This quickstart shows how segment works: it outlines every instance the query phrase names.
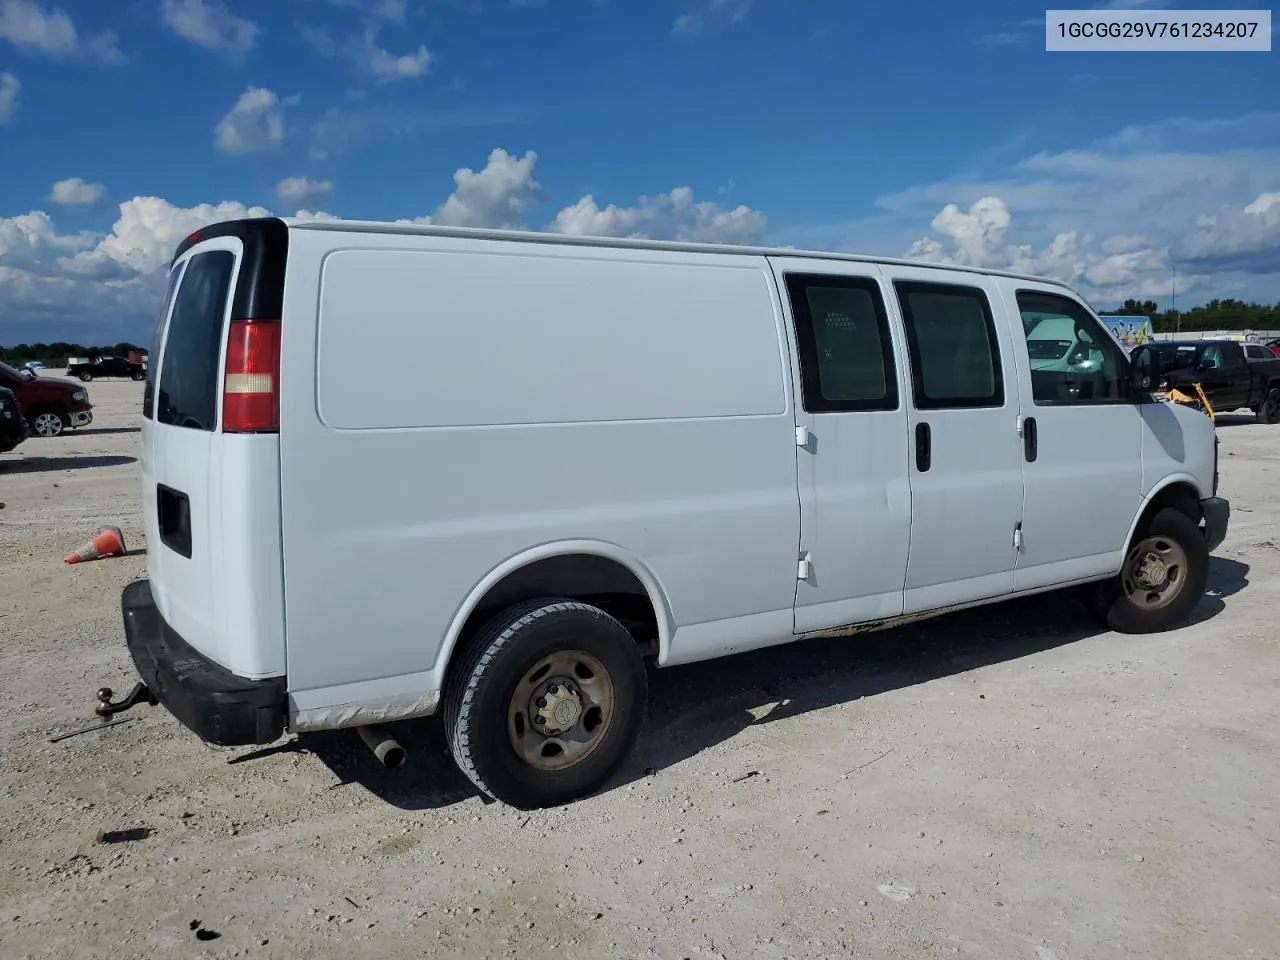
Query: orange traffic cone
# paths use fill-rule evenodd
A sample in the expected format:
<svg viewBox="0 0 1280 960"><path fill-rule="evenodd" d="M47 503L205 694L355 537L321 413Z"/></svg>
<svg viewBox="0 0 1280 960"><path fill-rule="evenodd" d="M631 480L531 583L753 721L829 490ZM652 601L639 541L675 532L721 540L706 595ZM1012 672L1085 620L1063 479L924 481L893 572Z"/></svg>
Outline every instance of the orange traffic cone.
<svg viewBox="0 0 1280 960"><path fill-rule="evenodd" d="M75 564L105 557L124 554L126 549L121 531L115 527L107 527L98 533L94 538L65 559L65 564Z"/></svg>

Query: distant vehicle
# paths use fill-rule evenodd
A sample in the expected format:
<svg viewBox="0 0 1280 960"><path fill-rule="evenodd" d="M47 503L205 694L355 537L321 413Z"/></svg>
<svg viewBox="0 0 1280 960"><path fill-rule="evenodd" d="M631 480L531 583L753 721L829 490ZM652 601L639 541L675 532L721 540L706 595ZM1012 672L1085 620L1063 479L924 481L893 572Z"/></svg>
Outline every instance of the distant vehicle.
<svg viewBox="0 0 1280 960"><path fill-rule="evenodd" d="M45 368L43 361L33 360L27 362L24 366L28 369L35 371Z"/></svg>
<svg viewBox="0 0 1280 960"><path fill-rule="evenodd" d="M1248 356L1247 350L1259 346L1226 339L1205 339L1162 343L1137 348L1152 351L1159 357L1159 368L1162 379L1185 392L1198 382L1216 413L1221 413L1247 407L1254 412L1259 422L1270 424L1280 422L1280 357Z"/></svg>
<svg viewBox="0 0 1280 960"><path fill-rule="evenodd" d="M1274 338L1276 339L1269 340L1264 343L1264 346L1280 357L1280 338Z"/></svg>
<svg viewBox="0 0 1280 960"><path fill-rule="evenodd" d="M403 756L380 724L440 712L452 756L481 792L517 806L551 806L591 793L612 775L637 742L647 699L646 656L665 668L811 637L855 634L975 605L1081 585L1104 621L1123 633L1148 633L1182 626L1206 589L1210 553L1226 536L1231 505L1217 494L1214 425L1194 409L1156 401L1153 357L1136 364L1067 285L1020 275L837 254L380 224L294 223L264 217L201 228L176 250L142 402L140 486L149 576L126 586L120 599L126 642L142 684L107 713L141 702L160 703L205 741L226 745L268 743L290 732L358 727L381 761ZM415 358L411 377L351 377L351 358L372 342Z"/></svg>
<svg viewBox="0 0 1280 960"><path fill-rule="evenodd" d="M87 391L78 385L62 379L40 377L32 370L19 370L0 361L0 387L11 389L16 396L24 417L34 435L42 437L56 437L66 429L87 426L92 422L93 414Z"/></svg>
<svg viewBox="0 0 1280 960"><path fill-rule="evenodd" d="M67 375L76 377L83 382L90 382L97 378L127 378L139 382L146 379L146 366L120 357L107 357L94 361L69 364L66 371Z"/></svg>
<svg viewBox="0 0 1280 960"><path fill-rule="evenodd" d="M1246 358L1249 362L1262 361L1271 361L1277 359L1277 354L1271 349L1262 344L1254 343L1244 343L1244 349Z"/></svg>
<svg viewBox="0 0 1280 960"><path fill-rule="evenodd" d="M29 434L29 428L21 413L21 409L15 394L10 388L0 387L0 453L10 452L26 440Z"/></svg>

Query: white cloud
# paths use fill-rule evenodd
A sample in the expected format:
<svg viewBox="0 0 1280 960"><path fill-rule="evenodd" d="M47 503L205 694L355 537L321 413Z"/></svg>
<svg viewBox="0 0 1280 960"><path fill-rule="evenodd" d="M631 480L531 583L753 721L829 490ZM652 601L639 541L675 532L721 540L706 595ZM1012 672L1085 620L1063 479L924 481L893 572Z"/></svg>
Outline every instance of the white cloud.
<svg viewBox="0 0 1280 960"><path fill-rule="evenodd" d="M470 168L460 168L454 173L455 190L431 217L421 217L418 221L451 226L506 228L523 228L526 213L543 198L543 189L532 175L537 159L536 153L529 151L519 158L498 147L490 153L486 166L479 173Z"/></svg>
<svg viewBox="0 0 1280 960"><path fill-rule="evenodd" d="M16 112L18 96L21 88L20 82L13 74L6 72L0 72L0 125L9 122Z"/></svg>
<svg viewBox="0 0 1280 960"><path fill-rule="evenodd" d="M276 93L268 89L250 87L239 99L233 107L218 124L215 131L216 144L222 152L230 154L242 154L275 150L283 143L285 132L283 111L284 105Z"/></svg>
<svg viewBox="0 0 1280 960"><path fill-rule="evenodd" d="M50 216L41 210L9 218L0 218L0 265L35 270L47 261L83 250L93 245L94 239L89 235L59 235Z"/></svg>
<svg viewBox="0 0 1280 960"><path fill-rule="evenodd" d="M407 13L407 0L328 0L331 6L354 9L372 18L401 23L405 21Z"/></svg>
<svg viewBox="0 0 1280 960"><path fill-rule="evenodd" d="M704 12L690 11L676 17L672 25L671 34L676 37L691 38L698 36L710 25L727 20L732 23L740 23L745 20L753 5L754 0L707 0Z"/></svg>
<svg viewBox="0 0 1280 960"><path fill-rule="evenodd" d="M1265 192L1241 209L1228 208L1197 218L1196 229L1185 236L1173 249L1179 265L1206 272L1214 270L1233 270L1254 274L1280 274L1280 192Z"/></svg>
<svg viewBox="0 0 1280 960"><path fill-rule="evenodd" d="M118 37L114 32L104 31L85 37L79 34L70 15L59 7L46 7L36 0L0 0L0 38L26 50L57 59L87 58L110 64L122 63L126 59L118 47Z"/></svg>
<svg viewBox="0 0 1280 960"><path fill-rule="evenodd" d="M335 40L326 28L303 26L302 36L319 55L328 58L345 58L361 71L372 75L381 84L418 78L430 72L435 58L423 44L408 54L394 54L381 46L379 40L379 26L370 23L359 36L342 41Z"/></svg>
<svg viewBox="0 0 1280 960"><path fill-rule="evenodd" d="M328 180L316 180L306 177L288 177L278 183L276 193L280 202L289 205L297 205L326 200L332 195L334 188L333 182Z"/></svg>
<svg viewBox="0 0 1280 960"><path fill-rule="evenodd" d="M226 52L234 56L244 55L253 47L259 28L253 21L234 15L221 0L163 0L162 10L165 23L180 36L195 44L210 50Z"/></svg>
<svg viewBox="0 0 1280 960"><path fill-rule="evenodd" d="M294 215L293 219L300 221L315 221L317 222L341 220L341 217L322 211L312 211L305 209L299 209Z"/></svg>
<svg viewBox="0 0 1280 960"><path fill-rule="evenodd" d="M679 37L690 37L698 35L702 31L703 23L702 17L698 14L687 13L677 16L672 25L672 34Z"/></svg>
<svg viewBox="0 0 1280 960"><path fill-rule="evenodd" d="M758 243L767 229L767 218L763 213L742 204L729 210L711 201L697 201L691 188L684 186L656 196L640 198L635 207L621 207L611 204L602 209L592 195L584 196L576 203L561 210L546 230L564 234L677 240L699 242Z"/></svg>
<svg viewBox="0 0 1280 960"><path fill-rule="evenodd" d="M87 182L81 178L75 177L58 181L53 186L49 199L54 203L65 206L89 206L99 202L106 196L106 187L100 182Z"/></svg>
<svg viewBox="0 0 1280 960"><path fill-rule="evenodd" d="M894 253L909 247L910 256L1044 273L1077 284L1090 299L1115 303L1129 296L1167 297L1176 263L1179 295L1273 298L1280 275L1280 239L1268 196L1280 187L1280 144L1274 135L1280 115L1273 113L1202 119L1179 118L1129 128L1072 149L1035 153L998 164L988 155L970 165L992 172L990 177L961 177L911 187L876 199L877 216L844 227L841 247ZM928 237L908 225L932 219ZM884 249L885 238L893 235L900 245Z"/></svg>
<svg viewBox="0 0 1280 960"><path fill-rule="evenodd" d="M216 204L201 204L191 208L180 208L158 196L134 197L120 205L120 214L111 231L90 250L80 253L63 264L69 272L101 277L126 277L131 274L149 274L169 263L180 241L197 228L221 221L270 215L270 211L261 207L249 207L239 202L229 201Z"/></svg>
<svg viewBox="0 0 1280 960"><path fill-rule="evenodd" d="M370 27L363 36L359 58L380 83L387 83L421 77L430 71L433 57L425 46L420 45L417 50L407 54L393 54L379 45L376 30Z"/></svg>

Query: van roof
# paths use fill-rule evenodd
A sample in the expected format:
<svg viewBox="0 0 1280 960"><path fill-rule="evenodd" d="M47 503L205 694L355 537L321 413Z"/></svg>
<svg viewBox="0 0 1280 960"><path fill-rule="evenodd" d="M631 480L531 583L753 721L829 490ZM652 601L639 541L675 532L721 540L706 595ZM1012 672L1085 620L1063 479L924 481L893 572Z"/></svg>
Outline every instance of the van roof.
<svg viewBox="0 0 1280 960"><path fill-rule="evenodd" d="M291 229L318 231L429 236L536 243L549 243L580 246L782 257L796 257L931 268L1033 281L1071 289L1067 283L1050 278L983 267L972 267L907 259L825 251L812 251L792 248L585 236L518 230L487 229L379 221L341 220L301 220L282 218Z"/></svg>

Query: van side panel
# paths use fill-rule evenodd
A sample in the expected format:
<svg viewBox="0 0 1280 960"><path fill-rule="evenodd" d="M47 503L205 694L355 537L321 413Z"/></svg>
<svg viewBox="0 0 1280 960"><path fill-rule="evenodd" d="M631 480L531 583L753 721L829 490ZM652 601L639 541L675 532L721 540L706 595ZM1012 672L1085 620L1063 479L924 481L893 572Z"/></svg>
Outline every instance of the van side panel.
<svg viewBox="0 0 1280 960"><path fill-rule="evenodd" d="M637 557L663 587L672 616L672 659L680 659L682 633L713 646L720 641L714 625L737 617L788 630L795 588L799 525L794 426L784 333L775 289L764 258L527 244L450 238L293 230L291 236L282 351L281 462L289 682L294 712L338 707L353 700L394 702L392 713L429 712L445 670L444 636L464 599L492 570L529 549L562 541L603 541Z"/></svg>
<svg viewBox="0 0 1280 960"><path fill-rule="evenodd" d="M327 255L323 266L317 399L321 421L339 430L571 423L777 415L787 410L775 327L769 306L769 282L756 263L654 262L651 254L620 257L550 256L532 245L527 252L497 255L451 250L339 250ZM397 370L371 390L369 376L352 377L352 361L381 342L393 344Z"/></svg>

